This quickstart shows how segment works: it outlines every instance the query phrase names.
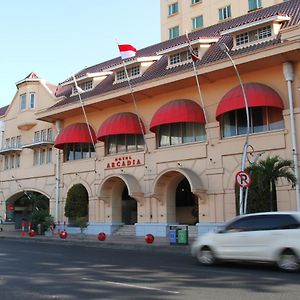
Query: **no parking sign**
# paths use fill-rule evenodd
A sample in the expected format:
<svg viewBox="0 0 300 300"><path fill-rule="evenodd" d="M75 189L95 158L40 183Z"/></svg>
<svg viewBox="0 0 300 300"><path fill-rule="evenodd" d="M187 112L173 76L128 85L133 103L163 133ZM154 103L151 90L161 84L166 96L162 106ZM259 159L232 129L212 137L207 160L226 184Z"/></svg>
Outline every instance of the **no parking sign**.
<svg viewBox="0 0 300 300"><path fill-rule="evenodd" d="M251 182L251 178L249 174L245 171L239 171L236 175L236 182L240 187L244 188L248 188L250 186Z"/></svg>

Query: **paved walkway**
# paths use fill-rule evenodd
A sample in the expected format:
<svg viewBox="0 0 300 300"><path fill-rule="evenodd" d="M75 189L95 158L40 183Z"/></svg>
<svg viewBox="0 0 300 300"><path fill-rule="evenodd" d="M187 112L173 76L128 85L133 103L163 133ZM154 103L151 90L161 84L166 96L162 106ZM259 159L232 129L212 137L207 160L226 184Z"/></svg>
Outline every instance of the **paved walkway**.
<svg viewBox="0 0 300 300"><path fill-rule="evenodd" d="M189 238L189 245L184 245L176 244L170 245L168 238L162 237L154 237L154 241L150 244L146 242L144 237L124 236L120 236L116 235L106 236L106 239L103 241L99 241L97 235L75 234L68 234L67 239L62 239L56 234L52 236L37 235L31 238L26 231L24 238L21 232L8 232L2 231L0 234L0 244L2 239L6 239L27 242L55 243L58 243L68 245L78 245L92 247L120 248L125 249L133 249L170 252L190 254L190 245L194 239Z"/></svg>

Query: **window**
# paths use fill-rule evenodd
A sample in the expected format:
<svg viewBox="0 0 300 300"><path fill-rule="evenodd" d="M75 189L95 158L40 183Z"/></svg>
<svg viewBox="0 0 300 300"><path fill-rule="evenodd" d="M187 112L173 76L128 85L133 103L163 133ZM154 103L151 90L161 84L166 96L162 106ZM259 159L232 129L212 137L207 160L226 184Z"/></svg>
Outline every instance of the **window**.
<svg viewBox="0 0 300 300"><path fill-rule="evenodd" d="M46 150L44 147L42 150L41 148L40 155L40 165L47 163L46 162Z"/></svg>
<svg viewBox="0 0 300 300"><path fill-rule="evenodd" d="M192 5L195 4L202 2L202 0L191 0L191 3Z"/></svg>
<svg viewBox="0 0 300 300"><path fill-rule="evenodd" d="M249 11L257 9L262 7L262 5L261 0L248 0Z"/></svg>
<svg viewBox="0 0 300 300"><path fill-rule="evenodd" d="M20 110L22 111L26 110L26 94L22 94L21 96L20 94Z"/></svg>
<svg viewBox="0 0 300 300"><path fill-rule="evenodd" d="M237 46L249 43L249 34L248 32L246 33L238 34L236 37L236 46Z"/></svg>
<svg viewBox="0 0 300 300"><path fill-rule="evenodd" d="M227 19L231 17L231 7L230 5L219 9L219 20L223 20Z"/></svg>
<svg viewBox="0 0 300 300"><path fill-rule="evenodd" d="M37 143L35 142L40 142L40 131L36 131L35 133L34 131L34 142Z"/></svg>
<svg viewBox="0 0 300 300"><path fill-rule="evenodd" d="M107 136L105 140L106 149L106 153L108 154L123 153L130 152L139 151L144 149L144 139L142 134L121 134L119 135L115 135Z"/></svg>
<svg viewBox="0 0 300 300"><path fill-rule="evenodd" d="M21 136L17 136L16 139L16 146L17 148L21 148Z"/></svg>
<svg viewBox="0 0 300 300"><path fill-rule="evenodd" d="M47 139L47 131L45 130L41 130L41 141L46 141Z"/></svg>
<svg viewBox="0 0 300 300"><path fill-rule="evenodd" d="M192 19L192 29L195 30L195 29L203 27L203 16L201 15L202 16L198 16Z"/></svg>
<svg viewBox="0 0 300 300"><path fill-rule="evenodd" d="M51 163L52 161L52 148L48 148L47 155L47 163Z"/></svg>
<svg viewBox="0 0 300 300"><path fill-rule="evenodd" d="M93 87L93 82L94 81L91 80L78 84L78 86L81 90L86 91L91 90ZM73 94L77 94L78 92L75 85L73 87Z"/></svg>
<svg viewBox="0 0 300 300"><path fill-rule="evenodd" d="M171 39L175 38L179 36L179 26L175 26L175 27L169 29L169 39Z"/></svg>
<svg viewBox="0 0 300 300"><path fill-rule="evenodd" d="M272 34L271 26L267 26L257 29L257 36L258 40L264 39L271 36Z"/></svg>
<svg viewBox="0 0 300 300"><path fill-rule="evenodd" d="M236 35L235 40L236 46L244 45L252 42L268 38L272 36L272 29L271 25L267 25L269 26L260 27L260 28Z"/></svg>
<svg viewBox="0 0 300 300"><path fill-rule="evenodd" d="M140 66L135 66L131 68L129 68L127 69L127 73L129 78L131 78L136 77L140 75ZM116 73L116 81L122 81L126 79L126 75L125 70L121 70Z"/></svg>
<svg viewBox="0 0 300 300"><path fill-rule="evenodd" d="M275 215L261 215L245 217L240 218L234 221L226 226L225 231L229 232L252 231L278 230L295 229L300 227L299 222L289 215L282 214L277 214Z"/></svg>
<svg viewBox="0 0 300 300"><path fill-rule="evenodd" d="M9 169L9 157L10 156L6 155L4 161L4 168L5 170Z"/></svg>
<svg viewBox="0 0 300 300"><path fill-rule="evenodd" d="M47 131L47 140L49 141L53 141L53 132L52 128L49 128Z"/></svg>
<svg viewBox="0 0 300 300"><path fill-rule="evenodd" d="M250 123L250 133L254 133L283 129L284 127L284 123L282 113L280 109L269 107L253 107L249 109ZM227 137L241 135L246 134L247 127L246 120L246 114L245 109L240 109L238 110L229 112L222 115L221 119L221 123L222 137Z"/></svg>
<svg viewBox="0 0 300 300"><path fill-rule="evenodd" d="M188 63L190 62L192 58L191 59L191 54L189 50L186 50L179 53L177 53L170 55L169 60L169 65L175 65L181 63L187 62ZM193 48L193 50L194 54L198 55L198 50L197 48Z"/></svg>
<svg viewBox="0 0 300 300"><path fill-rule="evenodd" d="M39 163L39 149L36 149L35 147L34 152L33 165L38 165Z"/></svg>
<svg viewBox="0 0 300 300"><path fill-rule="evenodd" d="M169 4L168 11L168 15L170 16L175 14L178 13L178 7L179 9L178 4L178 2L176 2L174 3L170 5Z"/></svg>
<svg viewBox="0 0 300 300"><path fill-rule="evenodd" d="M77 143L73 144L68 144L64 145L64 161L68 161L77 160L95 157L95 150L93 144L87 143Z"/></svg>
<svg viewBox="0 0 300 300"><path fill-rule="evenodd" d="M20 167L20 154L16 154L16 155L15 159L16 157L15 167L18 168Z"/></svg>
<svg viewBox="0 0 300 300"><path fill-rule="evenodd" d="M30 98L29 107L30 109L34 109L35 107L35 93L30 93Z"/></svg>
<svg viewBox="0 0 300 300"><path fill-rule="evenodd" d="M188 123L179 123L167 124L158 126L157 135L158 133L157 139L158 147L162 147L176 145L199 142L206 140L205 128L204 124L198 123L186 122Z"/></svg>

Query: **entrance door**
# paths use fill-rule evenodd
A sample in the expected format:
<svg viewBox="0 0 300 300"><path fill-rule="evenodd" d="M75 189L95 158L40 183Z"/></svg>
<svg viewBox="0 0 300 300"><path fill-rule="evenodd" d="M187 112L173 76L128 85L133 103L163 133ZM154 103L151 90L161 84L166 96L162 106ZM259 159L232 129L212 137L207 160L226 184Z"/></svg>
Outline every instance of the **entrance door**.
<svg viewBox="0 0 300 300"><path fill-rule="evenodd" d="M126 225L134 225L137 221L137 204L136 200L128 195L128 191L127 187L125 187L122 194L122 222Z"/></svg>
<svg viewBox="0 0 300 300"><path fill-rule="evenodd" d="M178 185L176 191L176 221L180 224L195 225L198 221L198 203L197 198L191 191L191 189L188 181L185 177Z"/></svg>

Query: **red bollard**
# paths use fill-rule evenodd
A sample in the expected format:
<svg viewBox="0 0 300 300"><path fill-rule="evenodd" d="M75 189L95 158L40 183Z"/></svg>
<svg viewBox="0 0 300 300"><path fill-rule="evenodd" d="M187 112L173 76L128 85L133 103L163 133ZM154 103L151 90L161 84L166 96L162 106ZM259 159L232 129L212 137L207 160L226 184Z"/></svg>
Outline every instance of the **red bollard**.
<svg viewBox="0 0 300 300"><path fill-rule="evenodd" d="M152 244L154 240L154 236L151 234L147 234L145 237L145 239L146 243L151 244Z"/></svg>
<svg viewBox="0 0 300 300"><path fill-rule="evenodd" d="M26 236L25 235L25 224L26 223L22 222L22 237Z"/></svg>
<svg viewBox="0 0 300 300"><path fill-rule="evenodd" d="M106 238L106 234L104 232L100 232L98 235L98 240L100 241L104 241Z"/></svg>
<svg viewBox="0 0 300 300"><path fill-rule="evenodd" d="M28 231L28 234L30 237L34 237L35 235L35 230L31 229Z"/></svg>
<svg viewBox="0 0 300 300"><path fill-rule="evenodd" d="M57 232L60 237L61 232L60 229L60 221L58 221L58 232Z"/></svg>
<svg viewBox="0 0 300 300"><path fill-rule="evenodd" d="M31 228L31 222L29 222L28 225L28 232L30 232Z"/></svg>
<svg viewBox="0 0 300 300"><path fill-rule="evenodd" d="M65 230L60 233L60 238L62 239L66 239L68 235L66 231Z"/></svg>
<svg viewBox="0 0 300 300"><path fill-rule="evenodd" d="M53 222L51 229L52 231L52 237L54 234L54 228L55 226Z"/></svg>

